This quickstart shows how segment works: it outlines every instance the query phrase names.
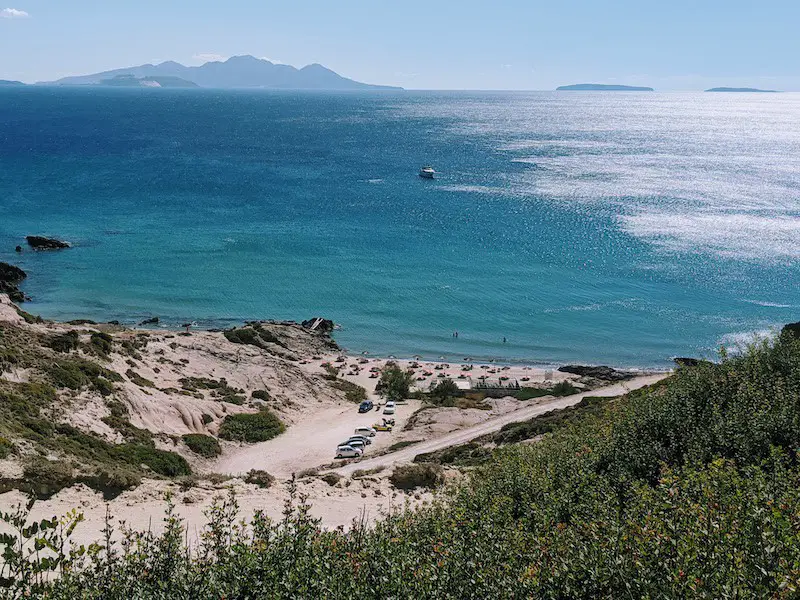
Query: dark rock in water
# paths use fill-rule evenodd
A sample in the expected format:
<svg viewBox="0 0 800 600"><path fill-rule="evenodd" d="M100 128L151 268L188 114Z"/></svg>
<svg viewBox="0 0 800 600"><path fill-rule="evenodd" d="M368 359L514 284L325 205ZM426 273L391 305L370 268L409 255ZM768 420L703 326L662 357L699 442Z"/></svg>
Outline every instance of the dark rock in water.
<svg viewBox="0 0 800 600"><path fill-rule="evenodd" d="M68 321L67 320L67 324L74 325L94 325L98 324L95 321L87 319L77 319Z"/></svg>
<svg viewBox="0 0 800 600"><path fill-rule="evenodd" d="M800 321L795 323L791 323L784 326L781 331L781 337L792 337L800 339Z"/></svg>
<svg viewBox="0 0 800 600"><path fill-rule="evenodd" d="M144 320L139 323L139 326L148 325L158 324L159 322L159 317L155 316L157 317L152 317Z"/></svg>
<svg viewBox="0 0 800 600"><path fill-rule="evenodd" d="M302 321L301 325L305 328L312 329L320 332L324 334L330 334L334 329L334 322L331 320L318 317L313 318L308 320Z"/></svg>
<svg viewBox="0 0 800 600"><path fill-rule="evenodd" d="M120 326L122 324L117 320L110 320L112 321L108 321L107 324L112 325Z"/></svg>
<svg viewBox="0 0 800 600"><path fill-rule="evenodd" d="M568 373L575 374L584 377L591 377L597 379L608 381L621 381L633 378L635 374L617 370L607 366L593 366L571 365L559 367L558 371Z"/></svg>
<svg viewBox="0 0 800 600"><path fill-rule="evenodd" d="M22 246L18 245L15 248L15 252L20 253L24 250L23 249Z"/></svg>
<svg viewBox="0 0 800 600"><path fill-rule="evenodd" d="M4 293L8 295L12 302L24 302L26 299L25 295L18 289L18 284L28 276L22 269L4 262L0 262L0 293Z"/></svg>
<svg viewBox="0 0 800 600"><path fill-rule="evenodd" d="M50 238L39 236L27 236L26 240L29 246L36 250L54 250L67 248L71 247L68 243L54 238Z"/></svg>

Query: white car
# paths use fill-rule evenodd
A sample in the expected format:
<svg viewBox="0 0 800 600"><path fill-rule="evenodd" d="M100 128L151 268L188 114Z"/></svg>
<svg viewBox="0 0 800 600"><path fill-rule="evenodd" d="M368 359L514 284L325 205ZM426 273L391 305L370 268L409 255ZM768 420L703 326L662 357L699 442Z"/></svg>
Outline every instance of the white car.
<svg viewBox="0 0 800 600"><path fill-rule="evenodd" d="M356 435L370 437L374 437L377 433L375 429L371 427L364 426L362 427L358 427L354 430L354 434Z"/></svg>
<svg viewBox="0 0 800 600"><path fill-rule="evenodd" d="M354 448L364 450L367 444L361 439L351 438L340 443L340 446L350 446Z"/></svg>
<svg viewBox="0 0 800 600"><path fill-rule="evenodd" d="M357 458L363 456L363 450L354 447L350 445L342 445L337 447L336 458Z"/></svg>
<svg viewBox="0 0 800 600"><path fill-rule="evenodd" d="M386 403L382 414L391 415L395 414L395 402L391 401L390 401Z"/></svg>

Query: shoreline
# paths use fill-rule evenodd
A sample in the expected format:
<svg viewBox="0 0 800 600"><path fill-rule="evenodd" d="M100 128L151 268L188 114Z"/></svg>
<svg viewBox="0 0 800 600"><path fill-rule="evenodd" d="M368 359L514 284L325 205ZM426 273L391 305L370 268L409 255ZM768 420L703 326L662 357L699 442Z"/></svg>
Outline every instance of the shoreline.
<svg viewBox="0 0 800 600"><path fill-rule="evenodd" d="M589 360L549 361L528 357L508 357L477 354L457 353L450 351L419 353L388 353L361 351L351 348L340 346L343 354L356 359L365 357L372 360L390 360L407 363L415 360L427 363L456 363L471 362L475 364L518 367L528 367L544 370L554 370L567 365L609 366L617 370L642 374L659 373L671 371L674 367L674 357L666 358L662 365L626 365L595 358ZM45 321L63 325L75 322L84 322L88 325L109 326L118 326L127 330L144 333L177 334L186 330L178 323L182 319L165 321L154 324L144 324L138 319L124 318L105 321L95 321L78 316L67 318L52 319L48 317L42 317ZM207 319L195 320L191 331L217 333L256 322L274 325L300 325L301 321L286 319L231 319ZM336 328L330 338L339 345L335 332L344 328L336 322ZM32 303L27 302L19 306L23 310ZM154 317L141 316L143 320ZM228 327L221 327L224 322Z"/></svg>

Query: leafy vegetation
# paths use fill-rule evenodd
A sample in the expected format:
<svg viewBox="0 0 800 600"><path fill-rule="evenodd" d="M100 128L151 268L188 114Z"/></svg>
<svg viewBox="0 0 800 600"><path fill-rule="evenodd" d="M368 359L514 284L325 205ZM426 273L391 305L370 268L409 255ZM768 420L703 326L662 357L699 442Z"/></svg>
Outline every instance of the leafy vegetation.
<svg viewBox="0 0 800 600"><path fill-rule="evenodd" d="M243 389L240 389L229 386L227 381L224 377L217 380L212 378L202 377L186 377L180 379L179 382L184 390L195 392L199 390L211 390L213 397L220 401L240 405L244 404L246 400Z"/></svg>
<svg viewBox="0 0 800 600"><path fill-rule="evenodd" d="M48 342L48 346L57 352L66 353L77 349L79 344L79 337L78 333L74 331L71 331L66 333L53 336Z"/></svg>
<svg viewBox="0 0 800 600"><path fill-rule="evenodd" d="M284 343L271 332L263 327L260 323L253 323L244 327L227 330L223 332L226 339L232 343L255 346L264 349L270 349L266 344L274 344L284 348L286 347Z"/></svg>
<svg viewBox="0 0 800 600"><path fill-rule="evenodd" d="M367 392L362 386L345 380L336 379L331 385L334 388L345 393L345 399L350 402L357 404L367 399Z"/></svg>
<svg viewBox="0 0 800 600"><path fill-rule="evenodd" d="M402 465L395 468L389 478L390 482L398 489L409 490L419 487L432 489L443 483L443 470L441 466L433 463L417 463L419 464Z"/></svg>
<svg viewBox="0 0 800 600"><path fill-rule="evenodd" d="M721 363L680 368L666 384L629 394L594 414L559 427L537 444L507 445L428 507L391 514L371 527L359 521L349 530L322 531L301 496L288 504L281 521L274 522L257 513L247 527L237 524L238 507L233 496L219 501L209 512L210 521L195 551L185 548L185 530L169 507L163 533L126 534L123 548L112 541L86 556L70 556L55 566L61 578L37 580L25 574L40 569L40 555L22 556L15 543L31 538L21 534L3 539L12 573L3 580L19 595L57 599L98 599L331 597L374 598L796 598L800 593L800 466L800 342L789 332L772 344L762 343L740 356L724 357ZM17 533L25 519L2 518ZM406 485L429 481L419 469ZM64 546L53 540L56 557Z"/></svg>
<svg viewBox="0 0 800 600"><path fill-rule="evenodd" d="M253 443L266 441L275 437L285 430L283 423L270 411L265 408L256 413L243 413L226 416L221 424L218 435L221 439Z"/></svg>
<svg viewBox="0 0 800 600"><path fill-rule="evenodd" d="M222 451L221 447L217 439L211 436L202 434L185 434L182 438L184 442L191 451L206 458L213 458L220 455Z"/></svg>
<svg viewBox="0 0 800 600"><path fill-rule="evenodd" d="M140 387L154 388L155 384L150 380L142 376L138 373L132 369L128 369L125 374L131 382Z"/></svg>
<svg viewBox="0 0 800 600"><path fill-rule="evenodd" d="M245 479L245 483L253 484L263 488L268 488L274 483L275 477L265 471L253 469L249 471Z"/></svg>
<svg viewBox="0 0 800 600"><path fill-rule="evenodd" d="M413 372L402 369L397 363L390 361L385 364L381 376L376 388L378 392L385 396L388 401L399 401L408 398L410 394L410 388L413 382Z"/></svg>

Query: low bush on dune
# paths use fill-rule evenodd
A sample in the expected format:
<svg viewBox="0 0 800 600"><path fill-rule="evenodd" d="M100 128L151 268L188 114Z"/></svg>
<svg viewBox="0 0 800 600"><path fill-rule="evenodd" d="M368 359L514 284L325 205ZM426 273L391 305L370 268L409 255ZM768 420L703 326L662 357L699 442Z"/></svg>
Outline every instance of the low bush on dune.
<svg viewBox="0 0 800 600"><path fill-rule="evenodd" d="M266 471L253 469L249 471L245 478L246 483L257 485L259 487L264 488L268 488L275 482L275 477Z"/></svg>
<svg viewBox="0 0 800 600"><path fill-rule="evenodd" d="M410 490L420 487L431 489L435 488L443 482L443 470L441 466L433 463L417 463L419 464L403 465L395 468L389 479L393 486L399 489L406 490Z"/></svg>
<svg viewBox="0 0 800 600"><path fill-rule="evenodd" d="M213 458L220 455L222 451L221 447L217 439L211 436L202 434L187 434L182 437L184 442L191 451L206 458Z"/></svg>
<svg viewBox="0 0 800 600"><path fill-rule="evenodd" d="M309 506L295 499L276 523L257 513L247 529L238 525L235 498L217 502L199 547L189 552L180 520L168 512L165 533L128 535L126 550L100 547L89 556L75 557L58 579L34 581L37 567L20 567L4 572L20 595L58 599L150 599L176 597L272 598L276 597L517 598L792 598L800 596L798 525L800 521L800 342L790 333L717 363L680 368L665 384L626 395L596 415L558 428L534 445L508 445L430 505L414 511L397 511L371 526L359 521L349 530L322 531Z"/></svg>
<svg viewBox="0 0 800 600"><path fill-rule="evenodd" d="M253 443L266 441L275 437L284 431L286 426L269 410L263 409L256 413L243 413L232 415L226 415L219 429L219 437L226 440Z"/></svg>
<svg viewBox="0 0 800 600"><path fill-rule="evenodd" d="M334 378L334 380L331 384L331 386L340 391L344 392L347 401L357 404L367 399L367 394L366 389L359 385L348 381Z"/></svg>

